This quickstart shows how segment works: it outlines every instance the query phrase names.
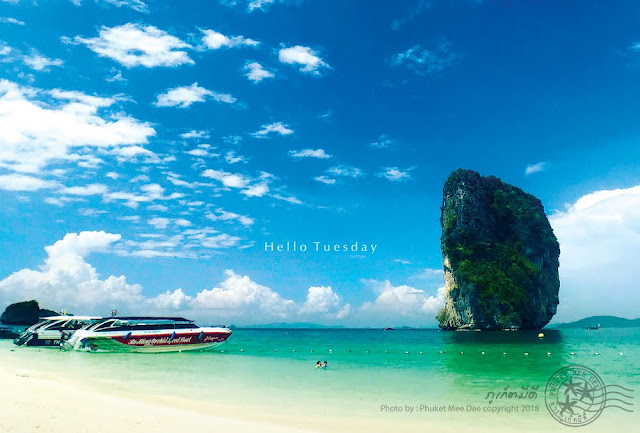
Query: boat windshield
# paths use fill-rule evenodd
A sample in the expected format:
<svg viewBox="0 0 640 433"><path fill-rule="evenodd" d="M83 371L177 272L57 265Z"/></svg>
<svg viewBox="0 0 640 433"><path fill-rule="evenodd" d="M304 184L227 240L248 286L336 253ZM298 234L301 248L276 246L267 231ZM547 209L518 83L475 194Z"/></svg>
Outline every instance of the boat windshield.
<svg viewBox="0 0 640 433"><path fill-rule="evenodd" d="M139 318L123 319L109 319L85 328L91 331L98 332L129 331L171 329L190 329L197 328L193 321L184 319L160 318Z"/></svg>

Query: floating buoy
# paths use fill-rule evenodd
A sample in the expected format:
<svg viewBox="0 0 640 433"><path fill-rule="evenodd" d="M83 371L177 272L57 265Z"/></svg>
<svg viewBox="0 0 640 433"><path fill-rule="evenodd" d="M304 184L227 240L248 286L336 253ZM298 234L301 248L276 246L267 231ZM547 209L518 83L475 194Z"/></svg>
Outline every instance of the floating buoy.
<svg viewBox="0 0 640 433"><path fill-rule="evenodd" d="M419 352L420 355L424 354L422 353L424 352Z"/></svg>
<svg viewBox="0 0 640 433"><path fill-rule="evenodd" d="M332 349L329 349L329 352L332 353Z"/></svg>
<svg viewBox="0 0 640 433"><path fill-rule="evenodd" d="M405 354L409 354L409 352L407 351L405 351Z"/></svg>
<svg viewBox="0 0 640 433"><path fill-rule="evenodd" d="M387 350L384 352L388 354L390 352Z"/></svg>
<svg viewBox="0 0 640 433"><path fill-rule="evenodd" d="M368 350L366 350L366 353L370 353L370 351Z"/></svg>
<svg viewBox="0 0 640 433"><path fill-rule="evenodd" d="M538 334L538 338L544 338L544 334L542 332Z"/></svg>
<svg viewBox="0 0 640 433"><path fill-rule="evenodd" d="M224 350L221 350L221 353L224 353ZM181 352L181 351L180 350L180 352Z"/></svg>
<svg viewBox="0 0 640 433"><path fill-rule="evenodd" d="M441 354L442 354L445 352L443 351L438 352Z"/></svg>
<svg viewBox="0 0 640 433"><path fill-rule="evenodd" d="M278 349L275 349L276 352L278 352Z"/></svg>
<svg viewBox="0 0 640 433"><path fill-rule="evenodd" d="M527 352L525 352L524 355L527 356L530 354Z"/></svg>
<svg viewBox="0 0 640 433"><path fill-rule="evenodd" d="M294 350L293 348L293 352L296 352L295 348Z"/></svg>
<svg viewBox="0 0 640 433"><path fill-rule="evenodd" d="M507 353L505 352L503 352L503 355L507 355Z"/></svg>
<svg viewBox="0 0 640 433"><path fill-rule="evenodd" d="M310 349L310 352L314 352L313 348L311 351Z"/></svg>
<svg viewBox="0 0 640 433"><path fill-rule="evenodd" d="M551 352L547 352L547 355L550 356L551 354Z"/></svg>
<svg viewBox="0 0 640 433"><path fill-rule="evenodd" d="M622 356L623 354L623 352L621 352L618 354Z"/></svg>
<svg viewBox="0 0 640 433"><path fill-rule="evenodd" d="M244 349L240 349L240 352L244 352Z"/></svg>
<svg viewBox="0 0 640 433"><path fill-rule="evenodd" d="M460 352L461 355L464 355L464 352Z"/></svg>
<svg viewBox="0 0 640 433"><path fill-rule="evenodd" d="M481 355L485 355L485 354L484 350L482 353L481 351Z"/></svg>
<svg viewBox="0 0 640 433"><path fill-rule="evenodd" d="M595 355L600 355L600 353L599 352L595 352Z"/></svg>
<svg viewBox="0 0 640 433"><path fill-rule="evenodd" d="M572 355L572 356L576 354L573 352L571 352L570 355Z"/></svg>

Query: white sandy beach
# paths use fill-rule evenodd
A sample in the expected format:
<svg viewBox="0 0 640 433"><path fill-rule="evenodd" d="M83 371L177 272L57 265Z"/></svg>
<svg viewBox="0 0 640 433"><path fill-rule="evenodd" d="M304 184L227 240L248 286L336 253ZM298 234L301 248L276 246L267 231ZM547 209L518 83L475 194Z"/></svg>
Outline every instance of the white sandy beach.
<svg viewBox="0 0 640 433"><path fill-rule="evenodd" d="M193 411L161 403L130 398L84 389L73 385L36 377L24 372L10 371L0 366L0 433L32 433L36 432L59 433L100 433L104 432L167 433L185 432L196 433L224 432L267 433L301 433L306 430L207 414L201 411Z"/></svg>

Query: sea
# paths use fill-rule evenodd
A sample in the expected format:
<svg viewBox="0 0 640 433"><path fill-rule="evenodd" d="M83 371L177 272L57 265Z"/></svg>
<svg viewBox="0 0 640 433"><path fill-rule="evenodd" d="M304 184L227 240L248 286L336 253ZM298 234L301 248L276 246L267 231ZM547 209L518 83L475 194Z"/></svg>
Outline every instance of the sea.
<svg viewBox="0 0 640 433"><path fill-rule="evenodd" d="M611 431L614 426L635 431L640 420L640 328L542 330L544 336L528 331L494 332L448 332L436 330L328 329L236 329L228 341L212 351L159 354L65 352L48 348L15 347L9 340L0 341L0 365L55 380L72 382L80 386L135 398L153 399L222 415L296 426L314 431L424 432L429 431L570 431L572 427L580 427L580 432ZM580 400L559 385L563 382L605 384L600 395L588 394ZM565 400L578 403L570 407L578 415L570 415L569 410L557 417L558 403ZM316 369L317 361L327 361L327 369Z"/></svg>

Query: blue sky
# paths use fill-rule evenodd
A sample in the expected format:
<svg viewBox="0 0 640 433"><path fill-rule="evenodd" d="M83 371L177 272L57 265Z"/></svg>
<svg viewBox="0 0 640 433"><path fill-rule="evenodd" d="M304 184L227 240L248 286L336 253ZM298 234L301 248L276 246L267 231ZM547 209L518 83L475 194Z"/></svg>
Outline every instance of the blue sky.
<svg viewBox="0 0 640 433"><path fill-rule="evenodd" d="M594 313L638 317L636 257L640 246L639 94L640 56L639 4L629 1L612 4L490 1L429 1L383 2L78 0L0 0L0 242L5 253L0 263L0 305L33 295L49 307L104 314L115 307L124 312L177 312L205 320L243 323L311 321L373 327L390 323L429 326L442 301L439 211L443 183L450 171L462 167L497 176L541 198L561 243L561 303L556 320L572 320ZM286 243L373 244L376 252L269 252L263 243Z"/></svg>

